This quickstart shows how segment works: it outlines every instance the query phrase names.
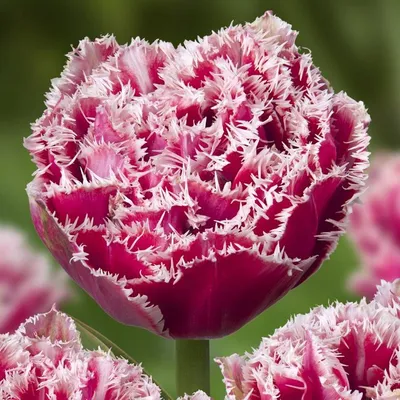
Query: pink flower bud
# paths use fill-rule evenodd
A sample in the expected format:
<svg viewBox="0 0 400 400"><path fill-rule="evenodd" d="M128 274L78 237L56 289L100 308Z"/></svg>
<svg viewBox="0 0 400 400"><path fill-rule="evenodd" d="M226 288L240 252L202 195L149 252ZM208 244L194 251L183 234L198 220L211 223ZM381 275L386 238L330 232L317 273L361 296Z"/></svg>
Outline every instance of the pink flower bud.
<svg viewBox="0 0 400 400"><path fill-rule="evenodd" d="M361 198L361 204L356 204L350 219L349 230L350 237L354 243L361 259L361 267L350 279L349 286L352 291L370 298L374 295L376 285L382 280L392 281L400 277L400 182L399 178L400 170L400 154L389 154L381 154L374 159L368 181L368 188Z"/></svg>
<svg viewBox="0 0 400 400"><path fill-rule="evenodd" d="M22 233L14 228L0 225L0 334L14 331L24 321L35 314L49 310L54 303L58 304L69 296L69 292L66 281L67 276L63 271L52 272L50 263L44 255L38 253L31 249Z"/></svg>
<svg viewBox="0 0 400 400"><path fill-rule="evenodd" d="M111 36L90 42L87 38L70 54L67 66L47 97L47 111L33 126L33 134L24 142L38 168L35 178L28 188L33 220L39 235L66 271L111 315L120 322L145 328L165 337L182 338L202 338L219 337L234 332L315 272L335 247L351 202L362 186L368 161L366 149L369 118L364 107L343 93L334 94L307 53L300 53L295 44L296 31L269 12L252 23L229 27L195 42L188 41L175 49L171 44L162 42L148 43L138 39L120 47Z"/></svg>
<svg viewBox="0 0 400 400"><path fill-rule="evenodd" d="M46 314L40 314L28 320L13 334L0 335L0 398L5 400L26 399L32 400L49 399L66 399L70 400L87 399L121 399L132 400L136 399L161 400L160 390L152 381L150 377L144 375L141 367L129 364L126 360L114 358L112 354L101 351L90 351L83 348L81 344L79 334L72 319L54 309Z"/></svg>
<svg viewBox="0 0 400 400"><path fill-rule="evenodd" d="M179 397L178 400L212 400L207 394L200 390L191 395L186 395L182 397Z"/></svg>
<svg viewBox="0 0 400 400"><path fill-rule="evenodd" d="M368 304L364 299L359 303L336 304L326 308L318 307L312 310L309 314L297 316L269 337L263 339L259 347L253 353L242 356L235 354L229 357L217 359L224 377L228 400L276 400L328 400L396 399L395 395L400 387L400 320L399 315L393 306L388 306L388 302L400 304L400 296L397 285L383 282L375 299Z"/></svg>

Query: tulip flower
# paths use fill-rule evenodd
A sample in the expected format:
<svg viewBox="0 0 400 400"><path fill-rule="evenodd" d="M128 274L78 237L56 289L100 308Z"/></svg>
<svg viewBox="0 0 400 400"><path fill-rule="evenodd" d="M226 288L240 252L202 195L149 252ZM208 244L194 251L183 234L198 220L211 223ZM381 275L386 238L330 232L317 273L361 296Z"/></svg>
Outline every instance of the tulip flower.
<svg viewBox="0 0 400 400"><path fill-rule="evenodd" d="M73 320L67 316L53 309L46 314L40 314L31 318L21 325L15 333L0 335L0 398L6 400L28 399L33 400L50 399L87 400L92 399L161 400L160 389L153 383L151 378L143 374L141 366L129 364L125 359L116 359L110 352L85 350L82 346L79 334Z"/></svg>
<svg viewBox="0 0 400 400"><path fill-rule="evenodd" d="M368 189L361 198L361 203L354 206L354 211L350 218L349 230L350 238L354 244L361 261L361 267L350 277L349 286L351 290L358 294L372 298L376 286L381 280L392 281L400 277L400 182L399 178L400 170L400 154L382 153L373 160L368 182Z"/></svg>
<svg viewBox="0 0 400 400"><path fill-rule="evenodd" d="M368 161L367 145L369 117L363 105L342 93L335 94L313 63L309 53L300 51L295 44L296 34L290 26L269 12L252 23L228 27L196 41L187 41L176 48L160 40L152 44L136 38L128 45L119 45L111 35L92 41L85 39L70 53L68 62L60 78L53 81L43 116L33 124L33 134L24 142L38 168L28 188L32 216L37 232L51 252L73 279L93 297L106 312L122 323L142 327L167 338L219 338L237 330L315 272L336 246L352 201L362 188Z"/></svg>
<svg viewBox="0 0 400 400"><path fill-rule="evenodd" d="M324 400L328 399L343 400L360 400L367 399L386 400L398 398L400 385L400 320L398 310L393 304L400 304L399 281L392 283L383 282L374 300L368 303L364 299L359 303L335 304L329 307L317 307L308 314L297 316L269 337L263 339L258 349L244 356L235 355L217 360L222 370L227 391L227 400L251 400L255 399L276 400L292 400L303 399Z"/></svg>
<svg viewBox="0 0 400 400"><path fill-rule="evenodd" d="M59 271L53 271L48 259L43 255L31 248L22 232L9 226L0 226L0 334L14 331L23 322L28 318L40 312L46 311L54 304L59 304L69 296L69 292L66 281L66 273Z"/></svg>

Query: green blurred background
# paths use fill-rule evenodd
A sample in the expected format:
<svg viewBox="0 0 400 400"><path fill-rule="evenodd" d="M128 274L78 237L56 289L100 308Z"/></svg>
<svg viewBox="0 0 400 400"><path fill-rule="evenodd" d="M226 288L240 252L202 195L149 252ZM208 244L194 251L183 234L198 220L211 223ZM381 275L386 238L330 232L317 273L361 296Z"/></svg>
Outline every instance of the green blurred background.
<svg viewBox="0 0 400 400"><path fill-rule="evenodd" d="M114 33L121 44L139 35L151 41L157 38L178 43L186 39L193 39L229 24L233 20L237 22L251 21L267 10L272 10L300 32L298 44L312 50L314 61L336 90L344 90L353 97L366 103L373 121L370 131L373 138L371 149L394 148L400 145L400 44L400 0L394 0L197 0L74 0L62 1L0 0L0 42L2 58L0 66L0 220L15 224L25 229L35 245L44 250L32 227L25 190L34 167L22 145L22 138L30 134L29 126L43 111L44 93L49 89L50 79L59 75L65 62L64 54L84 36L94 38L105 33ZM308 311L310 307L336 300L355 299L345 290L345 280L358 261L344 237L336 251L317 274L255 320L231 336L212 342L212 356L248 351L258 345L261 337L269 334L284 323L291 315ZM174 395L174 343L157 337L145 331L120 325L107 316L93 301L78 288L74 287L78 298L66 306L65 310L93 327L117 343L143 365L163 385ZM223 398L224 390L218 370L213 366L212 394L216 400Z"/></svg>

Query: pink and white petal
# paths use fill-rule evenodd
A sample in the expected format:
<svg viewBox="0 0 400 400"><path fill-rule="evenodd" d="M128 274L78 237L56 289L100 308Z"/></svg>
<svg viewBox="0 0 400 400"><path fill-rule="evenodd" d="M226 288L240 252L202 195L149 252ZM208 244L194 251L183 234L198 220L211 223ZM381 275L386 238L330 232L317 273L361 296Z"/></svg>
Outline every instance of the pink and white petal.
<svg viewBox="0 0 400 400"><path fill-rule="evenodd" d="M35 340L46 338L53 344L64 343L72 343L80 341L79 333L77 330L73 319L53 308L53 309L44 314L39 314L26 320L19 328L16 334ZM80 346L76 348L79 350Z"/></svg>
<svg viewBox="0 0 400 400"><path fill-rule="evenodd" d="M400 279L397 279L392 282L387 282L381 281L379 286L377 286L377 291L374 297L374 301L385 307L394 315L400 318Z"/></svg>
<svg viewBox="0 0 400 400"><path fill-rule="evenodd" d="M113 36L106 36L93 42L86 38L79 42L79 46L68 55L69 61L63 73L60 78L53 81L53 86L56 92L58 89L61 95L65 95L72 96L76 90L77 86L89 77L94 69L98 67L103 62L107 60L117 50L118 46ZM51 106L55 100L49 95L50 96L48 105Z"/></svg>
<svg viewBox="0 0 400 400"><path fill-rule="evenodd" d="M115 91L121 90L121 85L130 84L135 91L136 95L146 94L155 90L155 85L162 83L159 72L174 49L170 43L161 42L151 45L144 41L136 39L129 45L120 49L116 55L117 63L119 70L118 75L115 76Z"/></svg>
<svg viewBox="0 0 400 400"><path fill-rule="evenodd" d="M29 352L24 349L21 345L20 340L15 337L11 337L6 334L2 334L4 335L0 335L0 382L5 379L8 370L12 370L18 366L27 366L29 363Z"/></svg>
<svg viewBox="0 0 400 400"><path fill-rule="evenodd" d="M210 396L209 396L204 392L200 390L190 395L185 394L183 397L180 397L176 400L212 400Z"/></svg>
<svg viewBox="0 0 400 400"><path fill-rule="evenodd" d="M236 354L234 354L228 357L222 357L214 359L221 369L223 377L223 381L226 388L227 396L227 400L236 400L243 399L245 395L245 391L243 386L244 378L243 373L243 369L246 364L244 358Z"/></svg>

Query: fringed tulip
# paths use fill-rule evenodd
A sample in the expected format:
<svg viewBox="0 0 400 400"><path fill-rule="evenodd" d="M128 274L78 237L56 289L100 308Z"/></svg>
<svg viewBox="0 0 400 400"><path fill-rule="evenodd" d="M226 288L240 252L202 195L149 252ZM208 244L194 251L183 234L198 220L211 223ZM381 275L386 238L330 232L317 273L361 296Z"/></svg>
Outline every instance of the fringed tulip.
<svg viewBox="0 0 400 400"><path fill-rule="evenodd" d="M364 106L343 93L335 94L314 65L309 52L300 52L295 43L297 32L269 12L252 23L229 27L193 42L188 40L175 49L170 43L134 40L128 45L118 45L113 37L82 41L72 53L61 77L53 82L43 115L33 126L33 134L24 142L39 170L28 189L33 220L40 237L67 272L111 315L120 322L145 328L162 336L176 338L205 338L220 337L234 332L315 272L337 244L349 206L362 187L368 160L368 116Z"/></svg>
<svg viewBox="0 0 400 400"><path fill-rule="evenodd" d="M27 321L13 334L0 335L0 398L4 400L40 400L44 399L65 400L92 400L96 399L123 400L161 400L160 390L152 381L150 377L144 375L141 367L137 365L131 365L126 360L114 358L111 353L106 353L100 350L96 351L90 351L82 348L78 332L72 319L59 312L53 310L48 313L35 316Z"/></svg>
<svg viewBox="0 0 400 400"><path fill-rule="evenodd" d="M62 271L52 271L49 261L45 256L35 251L29 246L23 233L14 228L0 225L0 334L14 331L24 321L35 314L49 310L53 304L59 304L69 296L70 292L67 286L67 275Z"/></svg>
<svg viewBox="0 0 400 400"><path fill-rule="evenodd" d="M400 290L400 281L393 283L383 282L374 300L368 303L364 299L359 303L336 304L326 308L318 306L308 314L298 316L277 331L271 336L263 339L259 348L243 357L235 355L217 360L222 370L227 391L227 400L306 400L361 400L368 399L385 400L398 399L400 386Z"/></svg>
<svg viewBox="0 0 400 400"><path fill-rule="evenodd" d="M356 293L370 298L374 295L375 287L381 280L392 281L400 277L400 154L388 154L379 154L373 161L368 182L368 189L361 198L361 203L354 206L354 211L350 218L349 231L350 237L355 245L361 261L361 268L349 279L349 288Z"/></svg>

